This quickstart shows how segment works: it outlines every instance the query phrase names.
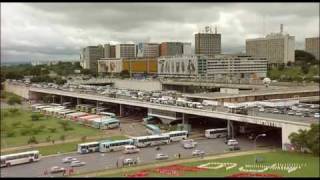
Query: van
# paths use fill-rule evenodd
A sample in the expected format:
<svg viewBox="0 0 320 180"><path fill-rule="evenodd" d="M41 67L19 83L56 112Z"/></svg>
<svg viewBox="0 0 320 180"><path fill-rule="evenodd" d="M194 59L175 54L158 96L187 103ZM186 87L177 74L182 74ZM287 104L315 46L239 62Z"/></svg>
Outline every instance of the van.
<svg viewBox="0 0 320 180"><path fill-rule="evenodd" d="M124 146L124 152L125 154L136 153L140 152L140 148L139 150L136 146L132 145L128 145Z"/></svg>

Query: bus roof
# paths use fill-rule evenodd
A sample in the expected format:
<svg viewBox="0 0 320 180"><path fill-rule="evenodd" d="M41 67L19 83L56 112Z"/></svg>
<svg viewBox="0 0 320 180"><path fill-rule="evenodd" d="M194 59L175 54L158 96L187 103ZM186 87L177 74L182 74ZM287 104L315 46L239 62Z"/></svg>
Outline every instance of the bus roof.
<svg viewBox="0 0 320 180"><path fill-rule="evenodd" d="M148 124L145 126L153 130L159 130L161 129L157 126L150 124Z"/></svg>
<svg viewBox="0 0 320 180"><path fill-rule="evenodd" d="M108 123L119 122L119 120L114 118L108 118L110 119L106 119L101 122L103 123Z"/></svg>
<svg viewBox="0 0 320 180"><path fill-rule="evenodd" d="M208 131L221 130L227 130L229 128L216 128L214 129L207 129L204 131Z"/></svg>
<svg viewBox="0 0 320 180"><path fill-rule="evenodd" d="M123 142L131 142L134 140L130 139L126 139L122 140L107 140L99 143L104 144L118 143Z"/></svg>
<svg viewBox="0 0 320 180"><path fill-rule="evenodd" d="M169 135L165 134L158 134L154 135L144 136L135 137L133 138L138 139L152 138L163 137L169 137Z"/></svg>
<svg viewBox="0 0 320 180"><path fill-rule="evenodd" d="M4 157L8 157L13 156L26 154L35 153L39 153L39 151L37 150L32 150L34 151L30 151L18 153L4 155L2 155L1 158Z"/></svg>
<svg viewBox="0 0 320 180"><path fill-rule="evenodd" d="M84 143L78 144L78 146L85 145L99 144L99 142L87 142L89 143Z"/></svg>
<svg viewBox="0 0 320 180"><path fill-rule="evenodd" d="M164 134L168 134L181 133L187 133L189 132L185 130L183 131L173 131L167 132Z"/></svg>

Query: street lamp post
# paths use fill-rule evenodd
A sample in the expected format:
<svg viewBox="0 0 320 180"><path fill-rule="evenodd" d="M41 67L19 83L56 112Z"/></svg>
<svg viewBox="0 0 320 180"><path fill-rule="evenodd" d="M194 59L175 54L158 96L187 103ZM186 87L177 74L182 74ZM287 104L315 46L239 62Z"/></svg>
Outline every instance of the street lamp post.
<svg viewBox="0 0 320 180"><path fill-rule="evenodd" d="M254 141L254 150L256 150L256 142L259 137L264 137L267 135L265 134L261 134L257 135ZM255 163L256 161L256 154L255 156Z"/></svg>

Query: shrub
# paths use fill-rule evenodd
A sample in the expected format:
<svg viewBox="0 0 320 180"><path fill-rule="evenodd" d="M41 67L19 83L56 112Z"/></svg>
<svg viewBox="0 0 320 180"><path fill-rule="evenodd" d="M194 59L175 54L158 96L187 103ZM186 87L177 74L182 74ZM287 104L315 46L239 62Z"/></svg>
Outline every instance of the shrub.
<svg viewBox="0 0 320 180"><path fill-rule="evenodd" d="M87 138L87 136L82 136L81 138L82 142L85 142Z"/></svg>
<svg viewBox="0 0 320 180"><path fill-rule="evenodd" d="M28 140L29 141L26 143L31 144L33 143L38 144L38 142L35 136L31 136Z"/></svg>
<svg viewBox="0 0 320 180"><path fill-rule="evenodd" d="M8 131L7 133L7 137L14 137L15 135L15 131Z"/></svg>
<svg viewBox="0 0 320 180"><path fill-rule="evenodd" d="M9 105L20 104L21 104L21 98L17 96L11 96L8 100L7 102Z"/></svg>
<svg viewBox="0 0 320 180"><path fill-rule="evenodd" d="M46 142L51 142L52 140L51 141L51 136L47 136L46 138Z"/></svg>
<svg viewBox="0 0 320 180"><path fill-rule="evenodd" d="M16 115L20 113L19 110L20 109L14 108L10 108L9 111L12 115Z"/></svg>
<svg viewBox="0 0 320 180"><path fill-rule="evenodd" d="M57 129L55 128L48 128L51 133L55 133Z"/></svg>
<svg viewBox="0 0 320 180"><path fill-rule="evenodd" d="M30 132L31 132L29 128L25 128L27 129L22 129L21 128L20 133L22 136L30 134Z"/></svg>
<svg viewBox="0 0 320 180"><path fill-rule="evenodd" d="M64 141L65 139L65 135L61 135L60 138L61 141Z"/></svg>
<svg viewBox="0 0 320 180"><path fill-rule="evenodd" d="M12 126L15 128L19 127L21 124L20 120L19 122L12 123Z"/></svg>
<svg viewBox="0 0 320 180"><path fill-rule="evenodd" d="M4 112L3 115L3 117L8 117L9 115L9 113L8 112Z"/></svg>
<svg viewBox="0 0 320 180"><path fill-rule="evenodd" d="M33 113L31 116L31 120L34 121L39 121L41 116L39 116L41 115L37 113Z"/></svg>

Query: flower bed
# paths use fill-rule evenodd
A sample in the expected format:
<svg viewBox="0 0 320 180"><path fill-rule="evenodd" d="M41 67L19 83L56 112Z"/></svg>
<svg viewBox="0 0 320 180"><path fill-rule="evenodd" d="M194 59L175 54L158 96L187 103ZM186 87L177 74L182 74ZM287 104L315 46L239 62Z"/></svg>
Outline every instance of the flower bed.
<svg viewBox="0 0 320 180"><path fill-rule="evenodd" d="M236 173L226 177L265 177L276 178L281 177L280 175L267 173L252 173L247 172L243 173Z"/></svg>

